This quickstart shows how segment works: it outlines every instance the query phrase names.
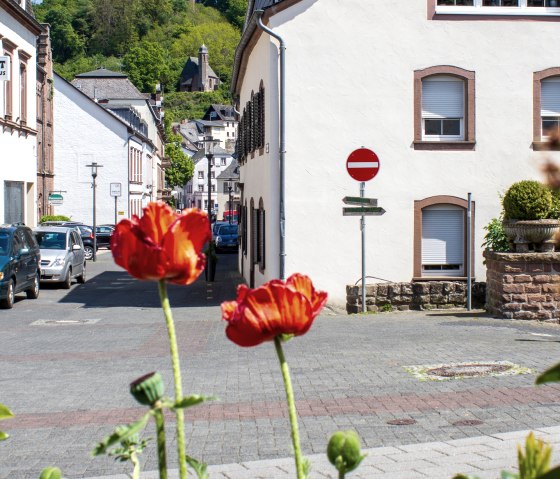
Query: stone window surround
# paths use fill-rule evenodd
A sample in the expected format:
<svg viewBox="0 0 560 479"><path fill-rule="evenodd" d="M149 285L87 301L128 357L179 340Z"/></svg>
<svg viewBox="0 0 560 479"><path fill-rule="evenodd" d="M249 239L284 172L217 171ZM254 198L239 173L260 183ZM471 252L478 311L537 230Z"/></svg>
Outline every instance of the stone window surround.
<svg viewBox="0 0 560 479"><path fill-rule="evenodd" d="M444 195L438 195L419 200L414 201L414 229L413 240L414 244L413 265L413 281L437 281L435 280L451 281L458 278L447 277L422 276L422 210L427 207L436 205L447 204L458 206L464 209L465 213L465 239L464 244L467 244L466 232L466 228L468 201L459 197ZM475 219L475 202L471 201L471 231L474 231ZM474 234L470 244L471 256L471 271L474 271ZM466 248L464 254L464 263L466 266ZM462 280L467 277L461 277Z"/></svg>
<svg viewBox="0 0 560 479"><path fill-rule="evenodd" d="M543 141L542 136L541 111L541 81L556 76L560 76L560 67L553 67L533 73L533 149L538 150L547 149L547 142Z"/></svg>
<svg viewBox="0 0 560 479"><path fill-rule="evenodd" d="M473 150L475 145L475 72L448 65L440 65L414 71L414 140L413 144L415 150ZM436 75L448 75L460 78L465 82L465 107L464 130L464 140L454 141L424 141L422 135L422 83L424 79Z"/></svg>
<svg viewBox="0 0 560 479"><path fill-rule="evenodd" d="M436 8L437 0L427 0L427 20L462 21L535 21L556 22L560 22L560 16L557 14L552 14L538 11L530 14L517 13L507 15L493 12L489 14L481 13L468 14L460 13L456 14L450 13L436 13ZM489 9L493 7L485 7ZM504 7L496 7L500 9Z"/></svg>
<svg viewBox="0 0 560 479"><path fill-rule="evenodd" d="M13 91L14 69L14 62L15 52L17 49L17 45L3 36L2 43L3 55L10 56L10 77L8 81L3 82L4 104L4 111L2 112L5 120L10 121L12 120L13 112Z"/></svg>

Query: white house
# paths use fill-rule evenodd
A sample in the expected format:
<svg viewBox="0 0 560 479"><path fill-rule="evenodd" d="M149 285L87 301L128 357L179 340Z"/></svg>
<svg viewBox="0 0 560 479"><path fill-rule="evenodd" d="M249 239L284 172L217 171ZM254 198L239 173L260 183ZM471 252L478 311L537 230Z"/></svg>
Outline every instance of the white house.
<svg viewBox="0 0 560 479"><path fill-rule="evenodd" d="M32 15L31 2L24 1L0 0L0 160L2 164L0 168L0 223L24 222L29 226L35 226L37 213L37 114L36 85L37 71L36 48L37 38L41 32L41 27Z"/></svg>
<svg viewBox="0 0 560 479"><path fill-rule="evenodd" d="M208 108L203 117L202 120L209 121L222 125L223 129L212 134L222 141L221 145L228 151L234 152L237 135L237 131L238 123L233 105L212 104Z"/></svg>
<svg viewBox="0 0 560 479"><path fill-rule="evenodd" d="M218 182L217 178L229 167L233 160L232 155L219 146L215 147L209 170L208 163L208 158L205 156L204 149L200 144L201 149L192 156L194 167L193 177L183 188L184 207L196 207L207 211L208 207L208 175L210 170L210 181L211 209L218 218L222 218L224 205L217 202L219 198L218 191Z"/></svg>
<svg viewBox="0 0 560 479"><path fill-rule="evenodd" d="M543 129L560 125L560 58L552 45L557 37L560 8L542 0L512 0L507 2L484 0L409 0L397 3L380 0L250 0L244 30L235 57L232 87L240 113L238 160L241 166L243 227L240 268L250 285L258 285L273 278L286 277L297 271L310 275L318 288L328 291L331 303L345 304L345 285L354 285L361 276L361 239L359 218L342 216L343 197L359 195L359 184L346 173L346 160L351 152L363 146L376 152L381 164L378 176L366 184L365 196L378 199L386 214L366 219L366 275L395 282L466 277L466 213L468 193L472 193L472 265L476 280L486 280L481 247L487 223L501 212L499 194L515 181L541 178L536 148L544 139ZM266 31L258 25L261 10Z"/></svg>
<svg viewBox="0 0 560 479"><path fill-rule="evenodd" d="M143 172L142 181L152 199L161 199L169 193L165 190L164 179L164 131L157 103L152 104L151 95L140 93L125 74L108 70L103 68L77 75L71 83L77 88L104 107L111 110L137 129L150 140L155 148L141 161L146 161L146 168ZM145 193L145 188L140 193Z"/></svg>
<svg viewBox="0 0 560 479"><path fill-rule="evenodd" d="M54 88L56 100L54 104L55 140L56 147L55 174L55 188L63 196L63 203L56 207L57 214L69 216L72 220L92 224L93 213L92 168L87 166L96 163L100 165L96 179L96 224L111 224L124 218L130 218L132 214L141 215L142 209L151 200L152 164L151 159L155 154L156 147L146 136L139 117L135 117L131 110L127 122L111 110L104 108L59 75L55 74ZM111 196L111 184L120 184L120 196Z"/></svg>

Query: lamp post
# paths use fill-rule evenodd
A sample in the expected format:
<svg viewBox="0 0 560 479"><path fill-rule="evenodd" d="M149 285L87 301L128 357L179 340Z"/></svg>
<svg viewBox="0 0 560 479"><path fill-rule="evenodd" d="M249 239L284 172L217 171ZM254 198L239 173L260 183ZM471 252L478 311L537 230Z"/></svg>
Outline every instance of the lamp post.
<svg viewBox="0 0 560 479"><path fill-rule="evenodd" d="M98 173L98 169L104 166L100 165L95 162L91 162L93 163L85 166L91 168L91 173L93 181L93 226L92 224L93 230L93 254L92 259L95 263L96 259L96 251L97 247L96 234L96 178Z"/></svg>
<svg viewBox="0 0 560 479"><path fill-rule="evenodd" d="M228 186L229 198L229 200L228 205L229 205L228 209L229 219L229 223L232 224L232 219L233 215L232 212L233 210L232 205L233 201L232 200L232 190L231 181Z"/></svg>
<svg viewBox="0 0 560 479"><path fill-rule="evenodd" d="M214 151L215 147L219 144L220 140L214 140L212 136L205 136L204 141L205 156L207 157L208 163L208 170L207 174L208 178L208 200L207 209L209 221L212 222L212 203L211 178L212 164L212 160L214 156Z"/></svg>

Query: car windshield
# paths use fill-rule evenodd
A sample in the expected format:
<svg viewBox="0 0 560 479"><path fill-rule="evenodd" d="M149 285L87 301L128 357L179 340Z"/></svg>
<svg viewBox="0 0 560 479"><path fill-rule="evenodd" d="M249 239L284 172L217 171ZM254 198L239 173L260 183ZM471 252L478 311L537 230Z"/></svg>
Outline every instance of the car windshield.
<svg viewBox="0 0 560 479"><path fill-rule="evenodd" d="M236 235L237 233L237 226L233 225L224 225L226 226L221 226L218 232L219 235Z"/></svg>
<svg viewBox="0 0 560 479"><path fill-rule="evenodd" d="M40 249L62 250L66 249L66 233L62 232L35 232L35 236L40 247Z"/></svg>
<svg viewBox="0 0 560 479"><path fill-rule="evenodd" d="M0 256L7 256L9 253L9 241L10 237L9 233L1 232L0 233Z"/></svg>

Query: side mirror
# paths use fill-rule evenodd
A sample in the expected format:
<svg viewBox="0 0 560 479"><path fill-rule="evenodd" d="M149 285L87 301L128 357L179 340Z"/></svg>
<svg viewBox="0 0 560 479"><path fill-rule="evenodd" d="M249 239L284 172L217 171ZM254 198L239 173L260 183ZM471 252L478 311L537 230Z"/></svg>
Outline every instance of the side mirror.
<svg viewBox="0 0 560 479"><path fill-rule="evenodd" d="M80 245L76 244L75 243L72 247L72 251L77 251L82 249Z"/></svg>
<svg viewBox="0 0 560 479"><path fill-rule="evenodd" d="M26 254L28 254L30 250L28 249L30 248L22 248L21 250L20 248L19 254L20 256Z"/></svg>

